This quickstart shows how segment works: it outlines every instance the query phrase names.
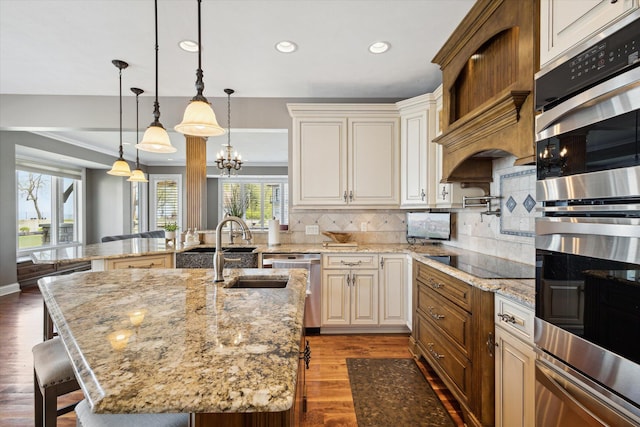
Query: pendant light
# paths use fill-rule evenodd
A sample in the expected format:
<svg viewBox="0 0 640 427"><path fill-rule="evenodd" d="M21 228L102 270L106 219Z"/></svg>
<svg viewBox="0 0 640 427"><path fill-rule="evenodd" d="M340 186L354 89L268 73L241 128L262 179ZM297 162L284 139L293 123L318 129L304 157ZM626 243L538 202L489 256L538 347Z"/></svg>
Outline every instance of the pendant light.
<svg viewBox="0 0 640 427"><path fill-rule="evenodd" d="M158 97L158 10L158 2L155 0L155 81L155 85L154 120L149 126L145 132L142 141L137 144L136 148L140 150L155 153L173 153L178 150L172 145L168 134L159 120L160 116Z"/></svg>
<svg viewBox="0 0 640 427"><path fill-rule="evenodd" d="M192 99L185 111L182 122L175 126L175 130L183 134L188 135L205 137L222 135L226 132L218 123L214 112L209 102L203 94L204 87L203 78L203 73L201 65L201 55L202 51L201 36L201 0L197 0L198 4L198 68L196 74L197 78L195 86L197 90L197 94Z"/></svg>
<svg viewBox="0 0 640 427"><path fill-rule="evenodd" d="M136 149L136 168L131 175L127 180L131 182L148 182L143 171L140 169L139 158L139 151L140 150ZM138 136L139 124L139 95L145 91L139 88L129 88L136 96L136 141L138 141L139 135Z"/></svg>
<svg viewBox="0 0 640 427"><path fill-rule="evenodd" d="M131 176L131 172L128 163L124 160L123 155L122 128L122 70L128 67L128 63L115 59L111 61L119 70L119 95L120 111L119 138L120 142L119 147L119 158L114 163L111 170L107 171L107 174L118 176Z"/></svg>
<svg viewBox="0 0 640 427"><path fill-rule="evenodd" d="M228 97L228 118L227 143L224 149L217 153L216 158L216 165L221 171L221 176L225 176L229 177L237 171L241 169L243 162L240 155L236 152L233 152L233 148L230 143L231 125L231 117L230 96L234 93L234 89L224 89L224 91Z"/></svg>

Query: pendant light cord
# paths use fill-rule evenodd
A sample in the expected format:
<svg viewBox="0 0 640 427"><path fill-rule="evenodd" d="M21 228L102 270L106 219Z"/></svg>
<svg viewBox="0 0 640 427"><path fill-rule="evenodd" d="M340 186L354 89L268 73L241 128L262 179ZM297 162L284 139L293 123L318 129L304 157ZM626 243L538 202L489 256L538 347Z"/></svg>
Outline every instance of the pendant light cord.
<svg viewBox="0 0 640 427"><path fill-rule="evenodd" d="M199 101L208 102L203 93L204 89L203 74L201 63L202 44L201 43L201 0L197 0L198 6L198 68L196 72L196 77L197 77L195 85L197 92L192 101Z"/></svg>
<svg viewBox="0 0 640 427"><path fill-rule="evenodd" d="M158 42L158 2L159 1L155 0L155 95L154 110L153 115L155 119L153 123L149 126L156 126L162 128L163 127L159 120L160 116L160 113L158 97L158 53L159 49Z"/></svg>
<svg viewBox="0 0 640 427"><path fill-rule="evenodd" d="M119 138L120 142L119 149L119 160L123 160L123 149L122 128L122 124L123 120L122 119L123 115L122 104L122 68L119 68L119 117Z"/></svg>
<svg viewBox="0 0 640 427"><path fill-rule="evenodd" d="M228 144L226 145L230 146L230 131L231 127L230 126L231 122L231 118L230 101L231 91L229 91L227 92L228 96L228 139Z"/></svg>

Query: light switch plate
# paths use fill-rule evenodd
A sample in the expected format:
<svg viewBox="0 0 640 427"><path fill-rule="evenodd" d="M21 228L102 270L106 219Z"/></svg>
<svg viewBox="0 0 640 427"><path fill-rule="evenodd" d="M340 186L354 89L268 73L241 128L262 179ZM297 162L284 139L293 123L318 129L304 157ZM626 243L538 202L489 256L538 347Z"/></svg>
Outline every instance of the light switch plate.
<svg viewBox="0 0 640 427"><path fill-rule="evenodd" d="M308 235L318 235L319 233L319 226L317 225L309 225L305 226L305 234Z"/></svg>

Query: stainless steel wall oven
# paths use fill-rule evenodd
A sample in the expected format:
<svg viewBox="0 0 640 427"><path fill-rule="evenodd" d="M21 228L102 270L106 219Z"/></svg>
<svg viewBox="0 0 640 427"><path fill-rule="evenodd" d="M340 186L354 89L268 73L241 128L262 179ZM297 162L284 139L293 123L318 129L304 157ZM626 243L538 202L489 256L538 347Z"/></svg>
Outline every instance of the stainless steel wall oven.
<svg viewBox="0 0 640 427"><path fill-rule="evenodd" d="M536 119L537 167L537 197L544 215L536 221L536 309L535 338L538 356L536 362L536 426L606 425L625 426L640 426L640 58L640 13L636 12L578 50L564 62L549 69L543 69L536 76L536 103L539 113Z"/></svg>

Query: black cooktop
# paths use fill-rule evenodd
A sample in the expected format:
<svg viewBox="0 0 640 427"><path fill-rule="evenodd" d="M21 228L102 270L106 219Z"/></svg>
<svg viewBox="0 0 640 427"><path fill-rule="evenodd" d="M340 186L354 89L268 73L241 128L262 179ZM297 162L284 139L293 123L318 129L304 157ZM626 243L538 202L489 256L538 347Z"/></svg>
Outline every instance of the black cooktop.
<svg viewBox="0 0 640 427"><path fill-rule="evenodd" d="M424 256L450 266L480 278L487 279L494 279L498 278L509 279L535 279L535 266L479 253L470 253L468 254L462 254L442 256Z"/></svg>

